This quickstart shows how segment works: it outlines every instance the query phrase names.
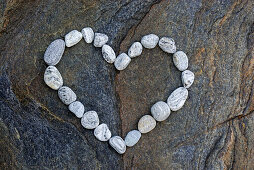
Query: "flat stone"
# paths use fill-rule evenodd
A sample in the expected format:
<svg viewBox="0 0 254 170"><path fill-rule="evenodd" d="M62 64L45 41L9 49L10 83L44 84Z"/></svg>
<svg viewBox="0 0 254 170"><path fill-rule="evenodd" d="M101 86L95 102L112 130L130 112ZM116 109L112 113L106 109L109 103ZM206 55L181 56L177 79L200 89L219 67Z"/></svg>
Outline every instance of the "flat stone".
<svg viewBox="0 0 254 170"><path fill-rule="evenodd" d="M84 39L86 43L92 43L92 42L94 39L94 32L92 28L88 27L84 28L83 28L81 32Z"/></svg>
<svg viewBox="0 0 254 170"><path fill-rule="evenodd" d="M180 87L178 88L172 92L167 100L167 103L172 111L176 111L182 108L188 96L188 91L187 89L183 87Z"/></svg>
<svg viewBox="0 0 254 170"><path fill-rule="evenodd" d="M141 133L137 130L133 130L129 132L128 133L125 138L125 140L126 146L131 147L135 145L139 140L141 137Z"/></svg>
<svg viewBox="0 0 254 170"><path fill-rule="evenodd" d="M183 71L187 69L188 67L188 58L186 54L182 51L177 51L177 52L173 54L173 59L174 65L179 69L177 70Z"/></svg>
<svg viewBox="0 0 254 170"><path fill-rule="evenodd" d="M170 108L167 103L163 102L164 101L160 101L156 103L152 106L151 111L152 116L153 114L154 119L158 121L162 121L166 120L169 116L171 111L170 112Z"/></svg>
<svg viewBox="0 0 254 170"><path fill-rule="evenodd" d="M95 136L98 140L103 141L108 141L111 137L111 132L106 124L103 123L99 125L99 126L95 128L94 133Z"/></svg>
<svg viewBox="0 0 254 170"><path fill-rule="evenodd" d="M181 75L182 79L182 83L185 88L188 88L193 84L195 76L194 73L189 70L186 70L182 72L182 77Z"/></svg>
<svg viewBox="0 0 254 170"><path fill-rule="evenodd" d="M68 105L75 101L76 101L77 96L76 95L69 87L65 86L61 87L58 91L58 95L60 99L64 104Z"/></svg>
<svg viewBox="0 0 254 170"><path fill-rule="evenodd" d="M119 154L121 154L125 153L126 149L126 145L123 139L119 136L112 136L114 137L110 138L109 143Z"/></svg>
<svg viewBox="0 0 254 170"><path fill-rule="evenodd" d="M162 37L159 41L159 46L164 52L171 53L175 53L176 51L176 47L175 42L172 38L166 37Z"/></svg>
<svg viewBox="0 0 254 170"><path fill-rule="evenodd" d="M77 101L73 102L68 106L68 108L72 113L73 113L79 118L81 118L83 116L84 112L84 106L81 102Z"/></svg>
<svg viewBox="0 0 254 170"><path fill-rule="evenodd" d="M114 63L115 66L117 70L123 70L128 66L131 61L131 58L125 53L120 53L122 54L118 55Z"/></svg>
<svg viewBox="0 0 254 170"><path fill-rule="evenodd" d="M116 58L115 52L114 51L110 46L105 44L105 45L102 46L102 55L105 60L109 63L114 63L114 62Z"/></svg>
<svg viewBox="0 0 254 170"><path fill-rule="evenodd" d="M89 111L85 113L82 118L81 121L82 126L87 129L92 129L96 128L99 124L99 118L97 112L93 111Z"/></svg>
<svg viewBox="0 0 254 170"><path fill-rule="evenodd" d="M128 56L131 58L137 57L137 56L141 55L143 48L141 43L139 42L134 42L131 46L128 51Z"/></svg>
<svg viewBox="0 0 254 170"><path fill-rule="evenodd" d="M58 40L54 40L48 47L45 52L44 56L44 60L47 64L48 65L56 65L61 59L65 49L65 42L61 39L56 39Z"/></svg>
<svg viewBox="0 0 254 170"><path fill-rule="evenodd" d="M79 42L82 38L82 33L76 30L72 30L72 31L65 35L65 42L67 47L69 47L73 46Z"/></svg>
<svg viewBox="0 0 254 170"><path fill-rule="evenodd" d="M148 115L145 115L139 120L138 125L138 130L142 133L147 133L154 129L156 125L156 121L155 120L152 116Z"/></svg>
<svg viewBox="0 0 254 170"><path fill-rule="evenodd" d="M58 90L63 84L63 80L61 75L57 68L54 66L48 66L45 71L44 76L44 82L51 88L55 90Z"/></svg>
<svg viewBox="0 0 254 170"><path fill-rule="evenodd" d="M157 35L153 34L148 34L150 35L146 35L142 37L141 42L141 43L145 48L150 49L155 48L159 40L159 37Z"/></svg>
<svg viewBox="0 0 254 170"><path fill-rule="evenodd" d="M108 36L102 33L95 33L94 42L94 46L97 47L101 47L107 43L108 41Z"/></svg>

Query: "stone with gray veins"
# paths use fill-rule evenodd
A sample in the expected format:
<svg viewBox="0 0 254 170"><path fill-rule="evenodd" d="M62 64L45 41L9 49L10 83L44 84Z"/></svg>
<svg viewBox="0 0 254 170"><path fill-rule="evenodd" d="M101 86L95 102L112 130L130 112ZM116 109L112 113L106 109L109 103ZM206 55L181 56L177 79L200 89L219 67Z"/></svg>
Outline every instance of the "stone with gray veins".
<svg viewBox="0 0 254 170"><path fill-rule="evenodd" d="M61 75L57 68L54 66L48 66L45 71L44 76L44 82L51 88L55 90L58 90L63 84L63 80Z"/></svg>
<svg viewBox="0 0 254 170"><path fill-rule="evenodd" d="M84 28L83 28L81 32L84 39L86 43L92 43L92 42L94 39L94 32L92 28L88 27Z"/></svg>
<svg viewBox="0 0 254 170"><path fill-rule="evenodd" d="M76 45L82 38L82 33L76 30L72 30L72 31L65 35L65 42L67 47L70 47Z"/></svg>
<svg viewBox="0 0 254 170"><path fill-rule="evenodd" d="M141 40L141 43L145 48L150 49L155 48L159 40L159 37L157 35L153 34L149 34L144 36L143 36Z"/></svg>
<svg viewBox="0 0 254 170"><path fill-rule="evenodd" d="M102 46L102 55L105 60L109 63L114 63L114 62L116 58L115 52L114 51L110 46L105 44L105 45Z"/></svg>
<svg viewBox="0 0 254 170"><path fill-rule="evenodd" d="M145 115L139 120L138 125L138 130L142 133L147 133L154 129L156 125L156 121L155 120L152 116L148 115Z"/></svg>
<svg viewBox="0 0 254 170"><path fill-rule="evenodd" d="M175 53L176 51L176 47L175 42L172 38L166 37L162 37L159 41L159 46L164 52L171 53Z"/></svg>
<svg viewBox="0 0 254 170"><path fill-rule="evenodd" d="M73 113L79 118L81 118L83 116L84 112L84 106L81 102L77 101L73 102L68 106L68 108L72 113Z"/></svg>
<svg viewBox="0 0 254 170"><path fill-rule="evenodd" d="M109 143L119 154L121 154L125 153L126 149L126 145L124 140L119 136L114 136L110 138Z"/></svg>
<svg viewBox="0 0 254 170"><path fill-rule="evenodd" d="M111 137L111 132L106 124L103 123L101 124L95 128L94 133L94 135L98 140L103 141L108 141Z"/></svg>
<svg viewBox="0 0 254 170"><path fill-rule="evenodd" d="M100 33L95 33L94 39L94 43L93 43L95 47L101 47L107 43L108 41L108 36L106 34Z"/></svg>
<svg viewBox="0 0 254 170"><path fill-rule="evenodd" d="M96 128L99 124L99 118L97 112L93 111L89 111L85 113L84 113L83 117L81 119L81 123L84 128L88 129L92 129Z"/></svg>
<svg viewBox="0 0 254 170"><path fill-rule="evenodd" d="M179 69L177 70L183 71L187 69L188 67L188 58L186 54L182 51L177 51L177 52L173 54L173 59L174 65Z"/></svg>
<svg viewBox="0 0 254 170"><path fill-rule="evenodd" d="M44 60L47 64L48 65L56 65L61 59L65 49L65 42L61 39L56 39L58 40L54 40L48 47L45 52L44 56Z"/></svg>
<svg viewBox="0 0 254 170"><path fill-rule="evenodd" d="M128 66L131 61L131 58L125 53L120 53L122 54L118 55L114 63L115 66L117 70L123 70Z"/></svg>
<svg viewBox="0 0 254 170"><path fill-rule="evenodd" d="M172 111L176 111L182 108L188 96L188 91L187 89L183 87L180 87L178 88L171 93L167 100L167 103Z"/></svg>
<svg viewBox="0 0 254 170"><path fill-rule="evenodd" d="M126 146L131 147L135 145L139 140L141 137L141 133L137 130L133 130L129 132L128 133L125 138L125 140Z"/></svg>
<svg viewBox="0 0 254 170"><path fill-rule="evenodd" d="M131 46L128 51L128 56L131 58L137 57L137 56L141 55L143 48L141 43L139 42L134 42Z"/></svg>
<svg viewBox="0 0 254 170"><path fill-rule="evenodd" d="M61 87L58 91L58 95L60 99L64 104L68 105L75 101L76 101L77 96L76 95L69 87L65 86Z"/></svg>
<svg viewBox="0 0 254 170"><path fill-rule="evenodd" d="M164 101L160 101L156 103L151 107L151 114L153 115L154 119L158 121L162 121L166 120L169 116L171 111L170 112L170 108L167 103L163 102Z"/></svg>
<svg viewBox="0 0 254 170"><path fill-rule="evenodd" d="M193 84L195 77L194 73L189 70L186 70L182 72L182 77L181 75L182 81L182 83L185 88L188 88Z"/></svg>

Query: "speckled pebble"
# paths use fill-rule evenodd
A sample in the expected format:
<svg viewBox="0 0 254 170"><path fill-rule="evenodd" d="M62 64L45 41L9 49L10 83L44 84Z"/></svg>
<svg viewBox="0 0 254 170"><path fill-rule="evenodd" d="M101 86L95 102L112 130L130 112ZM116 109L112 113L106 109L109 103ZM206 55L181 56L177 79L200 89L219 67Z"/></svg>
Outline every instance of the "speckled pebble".
<svg viewBox="0 0 254 170"><path fill-rule="evenodd" d="M75 101L76 101L77 96L76 95L69 87L65 86L61 87L58 91L58 95L60 99L64 104L68 105Z"/></svg>
<svg viewBox="0 0 254 170"><path fill-rule="evenodd" d="M125 153L126 149L126 145L123 139L119 136L112 136L114 137L110 138L109 143L119 154L121 154Z"/></svg>
<svg viewBox="0 0 254 170"><path fill-rule="evenodd" d="M167 103L172 111L176 111L182 108L188 96L188 91L187 89L183 87L180 87L178 88L172 92L167 100Z"/></svg>
<svg viewBox="0 0 254 170"><path fill-rule="evenodd" d="M151 113L153 116L155 120L159 121L163 121L167 119L169 117L170 113L171 112L169 107L168 104L162 101L160 101L156 103L152 106L151 111Z"/></svg>
<svg viewBox="0 0 254 170"><path fill-rule="evenodd" d="M101 141L108 141L111 137L111 132L106 124L103 123L101 124L97 127L96 128L94 131L94 134L97 139Z"/></svg>
<svg viewBox="0 0 254 170"><path fill-rule="evenodd" d="M108 36L104 34L100 33L95 33L94 42L94 46L97 47L101 47L106 44L108 40Z"/></svg>
<svg viewBox="0 0 254 170"><path fill-rule="evenodd" d="M148 115L145 115L139 120L138 125L138 130L142 133L147 133L154 129L156 125L156 121L155 120L152 116Z"/></svg>
<svg viewBox="0 0 254 170"><path fill-rule="evenodd" d="M145 48L150 49L155 48L159 40L159 37L157 35L153 34L148 34L150 35L146 35L142 37L141 42L141 43L144 47Z"/></svg>
<svg viewBox="0 0 254 170"><path fill-rule="evenodd" d="M175 53L176 51L176 47L175 42L172 38L166 37L162 37L159 41L159 46L164 52L171 53Z"/></svg>
<svg viewBox="0 0 254 170"><path fill-rule="evenodd" d="M105 45L102 46L102 55L105 60L109 63L114 63L114 62L116 58L115 52L114 51L110 46L105 44Z"/></svg>
<svg viewBox="0 0 254 170"><path fill-rule="evenodd" d="M128 133L125 138L125 140L126 146L131 147L135 145L139 140L141 137L141 133L137 130L133 130L129 132Z"/></svg>
<svg viewBox="0 0 254 170"><path fill-rule="evenodd" d="M65 42L67 47L69 47L73 46L79 42L82 38L82 33L76 30L72 30L72 31L65 35Z"/></svg>
<svg viewBox="0 0 254 170"><path fill-rule="evenodd" d="M128 66L131 61L131 58L125 53L120 53L122 54L118 55L114 63L115 66L117 70L123 70Z"/></svg>
<svg viewBox="0 0 254 170"><path fill-rule="evenodd" d="M182 72L182 83L185 88L188 88L193 84L195 76L194 73L189 70L186 70Z"/></svg>
<svg viewBox="0 0 254 170"><path fill-rule="evenodd" d="M65 42L61 39L56 39L58 40L54 40L48 47L45 52L44 57L44 61L49 65L54 65L58 64L58 63L61 59L65 49Z"/></svg>
<svg viewBox="0 0 254 170"><path fill-rule="evenodd" d="M44 80L47 85L51 88L55 90L58 90L63 84L63 80L61 75L57 68L54 66L48 66L45 71L44 76Z"/></svg>
<svg viewBox="0 0 254 170"><path fill-rule="evenodd" d="M81 118L83 116L84 112L84 106L81 102L77 101L73 102L68 106L68 108L72 113L73 113L79 118Z"/></svg>
<svg viewBox="0 0 254 170"><path fill-rule="evenodd" d="M81 121L82 126L87 129L92 129L96 128L99 124L99 119L98 114L94 111L89 111L85 113L82 118Z"/></svg>
<svg viewBox="0 0 254 170"><path fill-rule="evenodd" d="M83 28L81 32L84 39L86 43L92 43L92 42L94 39L94 32L92 28L88 27L84 28Z"/></svg>
<svg viewBox="0 0 254 170"><path fill-rule="evenodd" d="M128 56L131 58L137 57L137 56L141 55L143 48L141 43L139 42L134 42L131 46L128 51Z"/></svg>
<svg viewBox="0 0 254 170"><path fill-rule="evenodd" d="M183 71L187 69L188 67L188 58L186 54L182 51L176 51L178 52L174 53L173 58L174 65L179 69L177 70Z"/></svg>

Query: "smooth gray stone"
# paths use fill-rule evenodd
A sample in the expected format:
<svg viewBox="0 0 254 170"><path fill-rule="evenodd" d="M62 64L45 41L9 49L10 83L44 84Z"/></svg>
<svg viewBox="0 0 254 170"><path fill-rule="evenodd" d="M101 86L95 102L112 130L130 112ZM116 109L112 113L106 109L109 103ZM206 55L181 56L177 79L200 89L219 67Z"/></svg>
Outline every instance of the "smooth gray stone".
<svg viewBox="0 0 254 170"><path fill-rule="evenodd" d="M189 70L186 70L182 72L182 77L181 75L182 79L182 83L185 88L188 88L193 84L195 77L194 73Z"/></svg>
<svg viewBox="0 0 254 170"><path fill-rule="evenodd" d="M68 108L72 113L73 113L79 118L81 118L83 116L84 112L84 106L81 102L77 101L73 102L68 106Z"/></svg>
<svg viewBox="0 0 254 170"><path fill-rule="evenodd" d="M61 75L57 68L54 66L48 66L45 71L44 76L44 82L51 88L55 90L58 90L63 84L63 80Z"/></svg>
<svg viewBox="0 0 254 170"><path fill-rule="evenodd" d="M58 95L60 99L64 104L68 105L75 101L76 101L77 96L76 95L69 87L65 86L61 87L58 91Z"/></svg>
<svg viewBox="0 0 254 170"><path fill-rule="evenodd" d="M108 41L108 36L102 33L95 33L94 42L94 46L97 47L101 47L107 43Z"/></svg>
<svg viewBox="0 0 254 170"><path fill-rule="evenodd" d="M175 53L176 51L176 47L175 42L172 38L166 37L162 37L159 41L159 46L164 52L171 53Z"/></svg>
<svg viewBox="0 0 254 170"><path fill-rule="evenodd" d="M129 64L131 62L131 58L125 53L120 53L122 54L118 55L114 63L114 64L116 68L116 69L120 71L125 69Z"/></svg>
<svg viewBox="0 0 254 170"><path fill-rule="evenodd" d="M167 100L167 103L172 111L176 111L182 108L188 96L188 91L187 89L183 87L180 87L178 88L171 93Z"/></svg>
<svg viewBox="0 0 254 170"><path fill-rule="evenodd" d="M86 43L92 43L92 42L94 39L94 32L92 28L88 27L84 28L83 28L81 32Z"/></svg>
<svg viewBox="0 0 254 170"><path fill-rule="evenodd" d="M166 120L169 116L171 111L170 112L170 108L167 103L163 102L164 101L160 101L156 103L152 106L151 111L152 116L153 114L154 119L158 121L162 121Z"/></svg>
<svg viewBox="0 0 254 170"><path fill-rule="evenodd" d="M114 51L110 46L105 44L105 45L102 46L102 54L103 58L107 61L106 62L110 63L114 63L114 62L116 58L115 52Z"/></svg>
<svg viewBox="0 0 254 170"><path fill-rule="evenodd" d="M126 145L123 139L119 136L112 136L114 137L110 138L109 143L119 154L121 154L125 153L126 149Z"/></svg>
<svg viewBox="0 0 254 170"><path fill-rule="evenodd" d="M141 44L145 47L144 48L150 49L155 48L159 40L159 37L157 35L153 34L150 34L143 36L141 40Z"/></svg>
<svg viewBox="0 0 254 170"><path fill-rule="evenodd" d="M85 113L82 118L81 121L82 126L87 129L92 129L96 128L99 124L99 118L97 112L93 111L89 111Z"/></svg>
<svg viewBox="0 0 254 170"><path fill-rule="evenodd" d="M145 115L139 120L138 125L138 130L142 133L147 133L154 129L156 125L156 121L155 120L152 116L148 115Z"/></svg>
<svg viewBox="0 0 254 170"><path fill-rule="evenodd" d="M65 42L67 47L70 47L76 45L82 38L82 33L76 30L72 30L72 31L65 35Z"/></svg>
<svg viewBox="0 0 254 170"><path fill-rule="evenodd" d="M177 52L173 54L173 59L174 65L179 69L177 70L183 71L187 69L188 67L188 58L186 54L182 51L177 51Z"/></svg>
<svg viewBox="0 0 254 170"><path fill-rule="evenodd" d="M94 133L94 135L98 140L103 141L108 141L111 137L111 132L106 124L103 123L101 124L95 128Z"/></svg>
<svg viewBox="0 0 254 170"><path fill-rule="evenodd" d="M125 138L125 142L126 146L131 147L135 145L139 140L141 137L141 133L137 130L133 130L129 132L128 133Z"/></svg>
<svg viewBox="0 0 254 170"><path fill-rule="evenodd" d="M131 46L128 51L128 56L131 58L137 57L137 56L141 55L143 48L141 43L139 42L134 42Z"/></svg>
<svg viewBox="0 0 254 170"><path fill-rule="evenodd" d="M44 56L44 60L47 64L48 65L56 65L61 59L65 49L65 42L61 39L56 39L58 40L54 40L48 47L45 52Z"/></svg>

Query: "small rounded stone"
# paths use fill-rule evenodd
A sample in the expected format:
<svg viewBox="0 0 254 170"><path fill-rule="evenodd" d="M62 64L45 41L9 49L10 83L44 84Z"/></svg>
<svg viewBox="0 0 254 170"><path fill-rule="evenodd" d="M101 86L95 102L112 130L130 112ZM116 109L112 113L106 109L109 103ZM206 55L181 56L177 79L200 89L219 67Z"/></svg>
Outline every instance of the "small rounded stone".
<svg viewBox="0 0 254 170"><path fill-rule="evenodd" d="M147 133L154 129L156 125L156 121L155 120L152 116L148 115L145 115L139 120L138 125L138 130L142 133Z"/></svg>
<svg viewBox="0 0 254 170"><path fill-rule="evenodd" d="M155 120L159 121L163 121L167 119L169 117L170 113L171 112L169 107L168 104L162 101L160 101L156 103L152 106L151 111L151 113L153 116Z"/></svg>
<svg viewBox="0 0 254 170"><path fill-rule="evenodd" d="M119 136L112 136L114 137L110 138L109 143L119 154L121 154L125 153L126 149L126 145L123 139Z"/></svg>
<svg viewBox="0 0 254 170"><path fill-rule="evenodd" d="M172 111L176 111L182 108L188 96L188 91L187 89L183 87L180 87L178 88L171 93L167 100L167 103Z"/></svg>
<svg viewBox="0 0 254 170"><path fill-rule="evenodd" d="M194 73L189 70L186 70L182 72L182 83L185 88L188 88L193 84L195 76Z"/></svg>
<svg viewBox="0 0 254 170"><path fill-rule="evenodd" d="M81 118L83 116L84 112L84 106L81 102L77 101L73 102L68 106L68 108L72 113L73 113L79 118Z"/></svg>
<svg viewBox="0 0 254 170"><path fill-rule="evenodd" d="M134 42L131 46L128 51L128 56L131 58L137 57L137 56L141 55L143 48L141 43L139 42Z"/></svg>
<svg viewBox="0 0 254 170"><path fill-rule="evenodd" d="M95 136L98 140L103 141L108 141L111 137L111 133L107 125L103 123L101 124L97 127L95 128L94 133Z"/></svg>
<svg viewBox="0 0 254 170"><path fill-rule="evenodd" d="M153 34L148 34L150 35L146 35L142 37L141 42L141 43L145 48L150 49L155 48L159 40L159 37L157 35Z"/></svg>
<svg viewBox="0 0 254 170"><path fill-rule="evenodd" d="M131 61L131 58L125 53L120 53L122 54L118 55L114 63L115 66L117 70L123 70L128 66Z"/></svg>
<svg viewBox="0 0 254 170"><path fill-rule="evenodd" d="M106 44L108 40L108 36L104 34L100 33L95 33L94 42L94 46L97 47L101 47Z"/></svg>
<svg viewBox="0 0 254 170"><path fill-rule="evenodd" d="M133 130L129 132L128 133L125 138L125 140L126 146L131 147L135 145L139 140L141 137L141 133L137 130Z"/></svg>
<svg viewBox="0 0 254 170"><path fill-rule="evenodd" d="M67 47L69 47L73 46L79 42L82 38L82 33L76 30L72 30L72 31L65 35L65 42Z"/></svg>
<svg viewBox="0 0 254 170"><path fill-rule="evenodd" d="M177 70L183 71L187 69L188 67L188 58L186 54L182 51L177 51L177 52L173 54L173 59L174 65L179 69Z"/></svg>
<svg viewBox="0 0 254 170"><path fill-rule="evenodd" d="M102 55L105 60L109 63L114 63L114 62L116 58L115 52L114 51L110 46L105 44L105 45L102 46Z"/></svg>
<svg viewBox="0 0 254 170"><path fill-rule="evenodd" d="M65 86L61 87L58 91L58 95L60 99L64 104L68 105L75 101L76 101L77 96L76 95L69 87Z"/></svg>
<svg viewBox="0 0 254 170"><path fill-rule="evenodd" d="M159 41L159 46L164 52L171 53L175 53L176 51L176 47L175 42L172 38L166 37L162 37Z"/></svg>
<svg viewBox="0 0 254 170"><path fill-rule="evenodd" d="M85 113L82 118L81 121L82 126L87 129L92 129L96 128L99 124L99 120L97 112L93 111L89 111Z"/></svg>
<svg viewBox="0 0 254 170"><path fill-rule="evenodd" d="M48 47L45 52L44 57L44 61L49 65L56 65L61 59L65 49L65 42L61 39L56 39L58 40L54 40Z"/></svg>
<svg viewBox="0 0 254 170"><path fill-rule="evenodd" d="M44 76L44 80L47 85L51 88L55 90L58 90L63 84L63 80L61 75L57 68L54 66L48 66L45 71Z"/></svg>
<svg viewBox="0 0 254 170"><path fill-rule="evenodd" d="M92 28L88 27L84 28L83 28L81 32L86 43L92 43L92 42L94 39L94 30L93 32Z"/></svg>

